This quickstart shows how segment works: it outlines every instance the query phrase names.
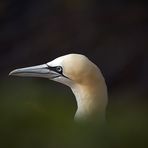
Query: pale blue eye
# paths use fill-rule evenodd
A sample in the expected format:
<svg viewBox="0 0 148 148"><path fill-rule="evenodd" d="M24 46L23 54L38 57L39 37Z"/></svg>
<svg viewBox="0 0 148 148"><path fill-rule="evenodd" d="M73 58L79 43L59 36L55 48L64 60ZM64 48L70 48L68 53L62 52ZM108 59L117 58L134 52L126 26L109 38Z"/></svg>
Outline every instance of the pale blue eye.
<svg viewBox="0 0 148 148"><path fill-rule="evenodd" d="M57 72L62 72L62 67L61 66L57 66L56 69Z"/></svg>

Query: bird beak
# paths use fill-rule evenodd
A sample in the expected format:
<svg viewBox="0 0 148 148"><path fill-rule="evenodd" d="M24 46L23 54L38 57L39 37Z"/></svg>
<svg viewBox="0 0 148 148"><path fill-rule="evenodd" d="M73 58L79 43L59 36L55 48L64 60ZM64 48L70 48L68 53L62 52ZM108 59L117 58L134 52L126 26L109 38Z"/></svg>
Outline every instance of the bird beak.
<svg viewBox="0 0 148 148"><path fill-rule="evenodd" d="M10 72L9 75L17 76L26 77L41 77L46 78L53 79L59 76L59 74L51 70L50 69L48 65L47 64L43 64L41 65L29 67L24 68L16 69Z"/></svg>

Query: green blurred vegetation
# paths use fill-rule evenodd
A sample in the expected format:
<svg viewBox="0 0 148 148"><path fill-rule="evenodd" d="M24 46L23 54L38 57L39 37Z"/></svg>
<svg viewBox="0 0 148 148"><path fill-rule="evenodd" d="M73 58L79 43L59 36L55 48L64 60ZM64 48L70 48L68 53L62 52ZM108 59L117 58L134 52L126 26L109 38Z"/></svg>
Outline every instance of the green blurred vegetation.
<svg viewBox="0 0 148 148"><path fill-rule="evenodd" d="M10 78L6 80L1 80L0 85L0 148L34 148L32 147L40 148L77 148L81 147L90 148L97 148L102 147L109 148L142 147L148 147L148 120L147 116L148 112L147 108L148 106L146 103L140 103L132 101L127 102L122 99L122 102L115 100L111 101L112 103L109 102L107 113L107 125L101 126L94 124L74 123L73 118L76 107L74 97L69 89L62 85L46 80L22 78Z"/></svg>

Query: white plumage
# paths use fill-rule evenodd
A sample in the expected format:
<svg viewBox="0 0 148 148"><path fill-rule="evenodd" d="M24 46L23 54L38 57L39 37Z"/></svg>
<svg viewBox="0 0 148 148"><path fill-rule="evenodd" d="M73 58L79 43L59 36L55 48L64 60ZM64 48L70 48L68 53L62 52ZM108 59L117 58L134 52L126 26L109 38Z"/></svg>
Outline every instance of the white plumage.
<svg viewBox="0 0 148 148"><path fill-rule="evenodd" d="M10 74L10 75L35 77L42 77L62 83L70 87L75 96L77 103L77 110L75 116L75 120L93 120L97 118L103 120L105 119L105 114L107 103L108 98L107 95L107 89L105 81L103 76L101 72L97 66L89 60L86 56L79 54L70 54L63 56L59 57L52 61L42 65L24 68L13 70Z"/></svg>

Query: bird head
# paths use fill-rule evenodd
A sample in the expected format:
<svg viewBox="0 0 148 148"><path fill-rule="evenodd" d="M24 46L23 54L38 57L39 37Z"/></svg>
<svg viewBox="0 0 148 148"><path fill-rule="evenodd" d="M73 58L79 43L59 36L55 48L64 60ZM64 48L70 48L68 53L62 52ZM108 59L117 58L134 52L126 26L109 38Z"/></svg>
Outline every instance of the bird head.
<svg viewBox="0 0 148 148"><path fill-rule="evenodd" d="M97 66L89 60L86 56L79 54L67 54L69 55L62 56L57 58L50 62L41 65L24 68L17 69L12 71L9 75L21 76L32 77L40 77L47 78L51 80L59 82L68 86L71 88L76 98L78 108L76 113L75 115L75 119L84 119L92 117L95 117L97 112L99 112L99 116L103 119L104 119L104 115L107 103L107 90L106 86L105 81L101 72Z"/></svg>
<svg viewBox="0 0 148 148"><path fill-rule="evenodd" d="M90 61L86 56L79 54L67 54L69 55L62 56L57 58L52 61L45 64L40 65L36 66L29 67L17 69L13 70L9 75L12 75L26 77L39 77L48 78L48 79L62 83L70 87L75 84L84 84L92 82L96 80L96 78L100 78L97 76L100 75L100 71L95 64Z"/></svg>

